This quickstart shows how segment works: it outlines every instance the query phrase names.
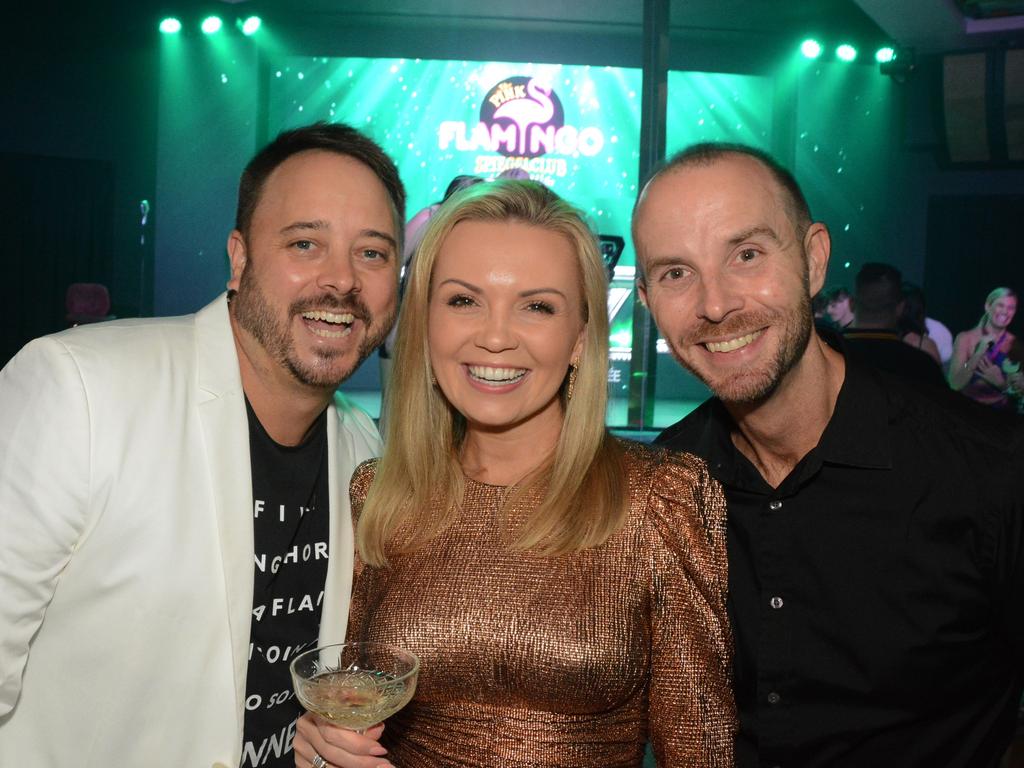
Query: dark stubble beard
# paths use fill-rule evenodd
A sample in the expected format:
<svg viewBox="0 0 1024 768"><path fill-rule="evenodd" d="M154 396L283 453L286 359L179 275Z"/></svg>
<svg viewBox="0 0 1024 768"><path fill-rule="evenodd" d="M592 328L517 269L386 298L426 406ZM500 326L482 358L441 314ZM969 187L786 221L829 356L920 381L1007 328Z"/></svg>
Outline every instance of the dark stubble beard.
<svg viewBox="0 0 1024 768"><path fill-rule="evenodd" d="M782 335L775 355L758 370L751 370L715 381L710 373L701 370L684 359L673 345L672 352L679 363L703 382L722 402L750 405L764 402L774 393L783 379L801 360L810 340L813 321L813 313L809 288L809 276L805 268L802 278L803 287L798 304L790 310L753 312L729 318L721 323L703 323L684 338L678 340L679 349L690 349L695 340L714 335L727 336L741 336L769 325L779 328Z"/></svg>
<svg viewBox="0 0 1024 768"><path fill-rule="evenodd" d="M250 268L243 271L237 292L230 301L236 323L255 338L275 362L289 371L297 381L307 386L320 389L335 388L351 375L368 356L383 342L395 320L394 309L377 323L358 294L351 293L341 297L328 293L297 300L290 305L284 318L278 317L263 293ZM291 319L297 315L313 309L324 309L336 312L349 312L364 324L366 329L356 360L352 365L341 371L334 370L333 362L343 354L331 349L315 350L317 360L311 364L302 361L296 353L291 330Z"/></svg>

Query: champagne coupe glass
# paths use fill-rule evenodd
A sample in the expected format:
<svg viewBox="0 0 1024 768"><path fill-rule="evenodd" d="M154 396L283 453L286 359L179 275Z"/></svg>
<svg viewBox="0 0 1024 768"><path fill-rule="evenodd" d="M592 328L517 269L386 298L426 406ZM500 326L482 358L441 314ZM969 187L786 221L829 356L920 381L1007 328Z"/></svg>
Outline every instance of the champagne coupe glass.
<svg viewBox="0 0 1024 768"><path fill-rule="evenodd" d="M365 729L382 721L405 706L412 698L417 684L419 660L414 654L397 647L375 642L355 642L319 647L296 656L289 666L297 698L304 708L339 726L362 733Z"/></svg>

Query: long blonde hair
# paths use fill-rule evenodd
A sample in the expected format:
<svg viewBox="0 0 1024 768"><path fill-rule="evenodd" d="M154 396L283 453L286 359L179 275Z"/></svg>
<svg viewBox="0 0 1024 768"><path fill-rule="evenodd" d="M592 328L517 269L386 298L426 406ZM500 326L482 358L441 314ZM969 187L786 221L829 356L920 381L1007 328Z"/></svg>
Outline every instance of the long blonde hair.
<svg viewBox="0 0 1024 768"><path fill-rule="evenodd" d="M508 530L510 547L554 555L601 545L623 524L626 513L626 487L619 446L605 428L608 353L607 278L597 242L578 211L542 184L527 181L499 180L465 189L444 204L431 221L416 254L400 314L392 378L386 394L388 418L385 447L357 527L356 540L362 560L373 565L385 565L389 554L413 551L451 526L459 510L466 482L457 457L465 434L465 420L449 403L432 380L427 332L432 272L446 237L462 221L517 221L566 236L577 255L586 328L571 399L562 386L564 422L556 448L548 461L521 481L504 506L507 510L534 488L544 488L544 499L516 531Z"/></svg>

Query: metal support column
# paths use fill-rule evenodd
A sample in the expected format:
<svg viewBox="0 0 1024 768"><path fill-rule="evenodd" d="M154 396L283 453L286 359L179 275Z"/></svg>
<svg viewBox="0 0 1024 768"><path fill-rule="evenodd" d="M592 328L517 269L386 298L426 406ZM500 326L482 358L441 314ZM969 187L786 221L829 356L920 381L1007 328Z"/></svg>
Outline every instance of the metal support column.
<svg viewBox="0 0 1024 768"><path fill-rule="evenodd" d="M667 78L669 39L669 0L644 0L643 57L639 178L641 184L664 157L666 145ZM633 340L630 367L628 412L627 423L631 429L649 429L653 424L656 363L656 345L658 334L650 315L635 294L632 319Z"/></svg>

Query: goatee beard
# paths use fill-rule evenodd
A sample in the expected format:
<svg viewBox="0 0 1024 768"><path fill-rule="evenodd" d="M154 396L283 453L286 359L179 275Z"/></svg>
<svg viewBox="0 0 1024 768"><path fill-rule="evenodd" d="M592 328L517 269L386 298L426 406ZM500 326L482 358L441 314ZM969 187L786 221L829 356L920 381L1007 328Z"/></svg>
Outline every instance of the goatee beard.
<svg viewBox="0 0 1024 768"><path fill-rule="evenodd" d="M707 386L715 396L726 403L753 405L767 400L777 389L785 377L799 362L807 348L812 332L813 316L809 294L804 294L796 308L790 313L762 312L738 316L720 324L705 323L670 347L677 361ZM677 351L691 348L697 340L711 336L740 336L769 326L780 330L783 334L773 357L762 364L760 369L751 369L715 381L712 371L705 371L685 360Z"/></svg>
<svg viewBox="0 0 1024 768"><path fill-rule="evenodd" d="M395 311L391 312L379 322L375 322L371 312L356 292L342 296L326 293L313 297L303 297L291 303L284 318L279 318L259 287L250 267L242 273L237 292L231 297L230 306L236 322L256 340L276 363L288 371L300 384L319 389L334 389L347 379L384 340L395 318ZM333 363L342 355L332 350L316 350L316 361L310 363L302 360L296 352L294 340L291 334L291 319L313 309L322 309L342 313L350 313L365 326L364 338L359 346L356 358L351 365L339 370Z"/></svg>

